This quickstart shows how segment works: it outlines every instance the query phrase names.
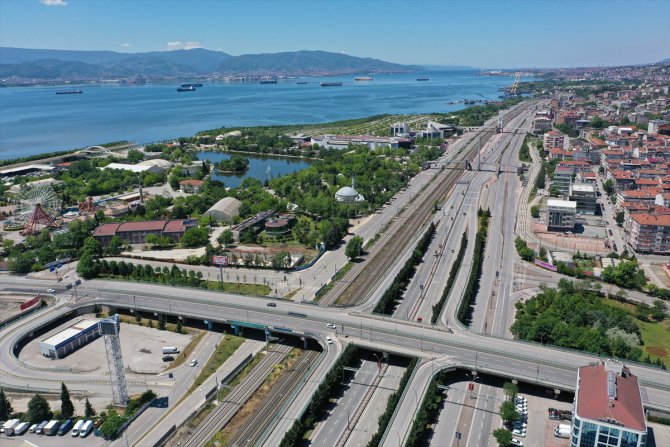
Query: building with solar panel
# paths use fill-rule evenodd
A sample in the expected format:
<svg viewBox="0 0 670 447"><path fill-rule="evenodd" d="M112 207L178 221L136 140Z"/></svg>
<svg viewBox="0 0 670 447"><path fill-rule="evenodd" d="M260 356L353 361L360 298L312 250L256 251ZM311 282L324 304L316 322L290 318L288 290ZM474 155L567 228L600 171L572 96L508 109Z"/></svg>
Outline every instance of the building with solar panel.
<svg viewBox="0 0 670 447"><path fill-rule="evenodd" d="M645 447L647 439L647 426L637 378L622 364L613 360L608 360L601 364L579 368L572 424L571 447Z"/></svg>

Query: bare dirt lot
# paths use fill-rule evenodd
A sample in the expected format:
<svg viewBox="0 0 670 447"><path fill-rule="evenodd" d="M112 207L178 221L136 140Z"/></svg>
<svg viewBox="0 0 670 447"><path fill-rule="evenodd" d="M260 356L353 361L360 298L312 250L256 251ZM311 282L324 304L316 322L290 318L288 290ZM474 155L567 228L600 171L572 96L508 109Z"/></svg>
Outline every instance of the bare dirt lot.
<svg viewBox="0 0 670 447"><path fill-rule="evenodd" d="M18 295L10 294L8 295L0 295L0 321L3 321L20 313L20 305L24 302L28 301L34 297L34 295Z"/></svg>
<svg viewBox="0 0 670 447"><path fill-rule="evenodd" d="M159 373L169 365L162 361L163 354L161 349L165 346L173 346L182 351L191 339L192 335L175 333L121 322L120 337L124 366L129 372L144 373ZM75 322L84 318L95 318L95 315L86 315L73 319L44 335L28 343L19 355L19 359L30 365L41 367L65 368L83 373L92 372L107 371L107 364L106 353L103 339L99 338L64 358L52 360L41 355L39 345L40 341L61 331Z"/></svg>

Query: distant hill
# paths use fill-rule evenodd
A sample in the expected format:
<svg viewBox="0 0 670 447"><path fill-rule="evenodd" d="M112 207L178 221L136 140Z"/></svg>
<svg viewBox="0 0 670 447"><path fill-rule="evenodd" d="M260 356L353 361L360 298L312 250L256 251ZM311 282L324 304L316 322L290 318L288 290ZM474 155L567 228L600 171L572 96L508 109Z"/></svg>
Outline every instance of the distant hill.
<svg viewBox="0 0 670 447"><path fill-rule="evenodd" d="M451 71L472 70L479 70L478 68L469 66L451 65L422 65L421 67L427 70L434 71Z"/></svg>
<svg viewBox="0 0 670 447"><path fill-rule="evenodd" d="M327 75L364 73L413 72L419 67L396 64L370 58L363 58L322 51L303 51L232 56L224 52L200 49L137 53L122 53L110 51L89 51L30 49L0 47L0 76L5 78L13 76L24 78L53 79L77 79L111 76L183 76L206 75Z"/></svg>

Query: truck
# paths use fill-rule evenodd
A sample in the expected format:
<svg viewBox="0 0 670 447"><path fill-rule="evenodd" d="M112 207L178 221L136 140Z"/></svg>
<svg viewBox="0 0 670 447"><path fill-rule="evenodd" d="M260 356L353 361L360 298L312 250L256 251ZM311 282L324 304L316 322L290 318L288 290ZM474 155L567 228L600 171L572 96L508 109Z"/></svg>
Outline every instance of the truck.
<svg viewBox="0 0 670 447"><path fill-rule="evenodd" d="M554 433L555 437L562 438L570 438L571 434L571 430L570 425L566 424L561 424L555 428Z"/></svg>
<svg viewBox="0 0 670 447"><path fill-rule="evenodd" d="M30 423L28 422L23 422L14 428L14 435L16 436L20 436L24 434L29 429Z"/></svg>
<svg viewBox="0 0 670 447"><path fill-rule="evenodd" d="M50 421L42 421L38 426L35 432L35 433L40 435L44 434L44 429L49 422Z"/></svg>
<svg viewBox="0 0 670 447"><path fill-rule="evenodd" d="M87 420L82 426L79 431L79 436L83 438L89 435L93 427L93 421L91 420Z"/></svg>
<svg viewBox="0 0 670 447"><path fill-rule="evenodd" d="M179 353L179 349L175 347L167 346L169 347L164 347L162 348L163 354L177 354Z"/></svg>
<svg viewBox="0 0 670 447"><path fill-rule="evenodd" d="M85 421L82 419L83 420L79 420L75 423L73 428L71 434L72 437L76 437L79 436L79 432Z"/></svg>
<svg viewBox="0 0 670 447"><path fill-rule="evenodd" d="M57 420L52 420L43 428L43 433L48 436L55 436L57 432L60 425L59 421Z"/></svg>
<svg viewBox="0 0 670 447"><path fill-rule="evenodd" d="M73 425L73 423L71 419L67 419L66 421L61 424L59 429L58 432L58 436L64 436L70 429Z"/></svg>
<svg viewBox="0 0 670 447"><path fill-rule="evenodd" d="M18 419L10 419L3 424L2 429L3 433L7 436L13 436L14 434L14 428L20 424L22 422Z"/></svg>

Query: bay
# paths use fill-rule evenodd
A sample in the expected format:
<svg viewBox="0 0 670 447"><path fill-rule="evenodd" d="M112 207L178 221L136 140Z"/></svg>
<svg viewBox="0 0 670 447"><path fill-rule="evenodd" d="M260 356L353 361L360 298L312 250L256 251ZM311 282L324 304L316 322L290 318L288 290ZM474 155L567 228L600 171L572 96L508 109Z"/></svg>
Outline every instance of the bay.
<svg viewBox="0 0 670 447"><path fill-rule="evenodd" d="M83 94L55 95L63 87L13 87L0 89L0 160L60 150L64 150L122 140L134 141L141 144L192 135L199 131L220 127L312 123L364 117L379 114L404 114L454 111L463 108L464 104L447 104L451 101L464 100L498 99L499 87L510 86L512 78L477 76L475 71L428 72L430 81L416 82L417 74L375 75L373 81L356 82L350 77L302 78L308 84L298 85L296 79L280 80L277 84L243 83L208 83L194 92L176 92L176 85L119 86L115 85L86 85L81 87ZM320 87L322 81L342 81L343 87Z"/></svg>

